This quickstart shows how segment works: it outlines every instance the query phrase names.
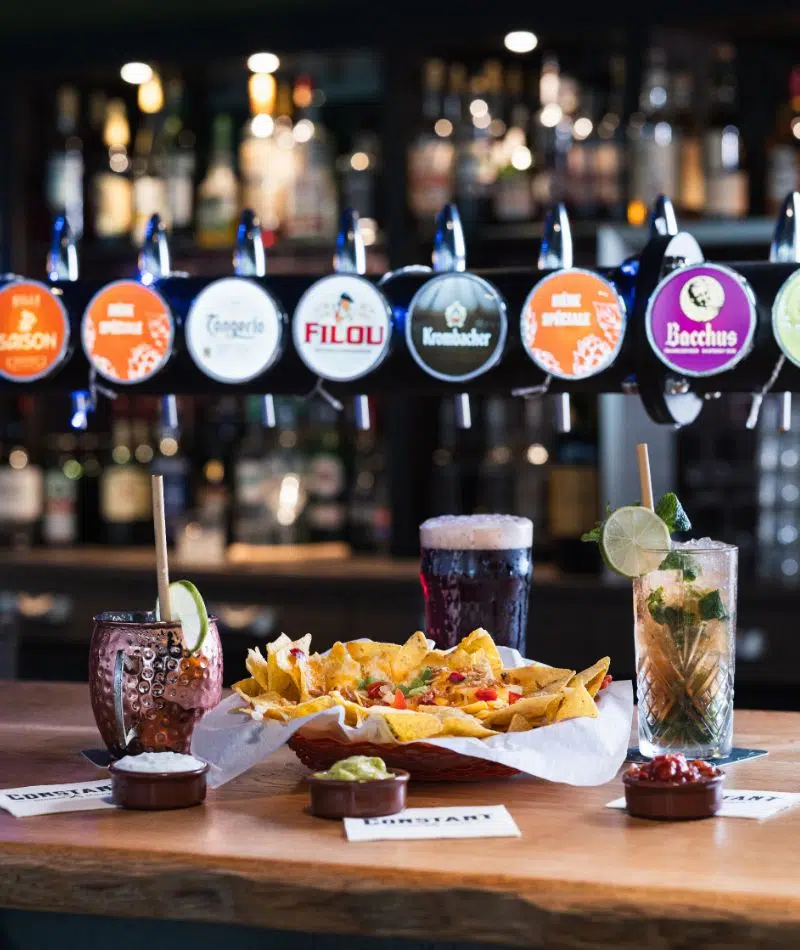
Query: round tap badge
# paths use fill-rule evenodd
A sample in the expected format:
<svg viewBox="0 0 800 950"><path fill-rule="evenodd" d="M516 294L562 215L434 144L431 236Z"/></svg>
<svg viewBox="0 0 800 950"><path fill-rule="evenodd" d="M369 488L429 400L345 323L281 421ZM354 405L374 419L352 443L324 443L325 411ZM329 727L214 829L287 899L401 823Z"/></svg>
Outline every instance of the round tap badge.
<svg viewBox="0 0 800 950"><path fill-rule="evenodd" d="M479 376L494 366L502 356L507 334L507 320L505 303L497 292L486 280L469 273L445 273L434 277L420 288L410 302L406 317L405 331L407 344L413 358L424 371L435 378L449 382L463 382Z"/></svg>
<svg viewBox="0 0 800 950"><path fill-rule="evenodd" d="M172 353L174 334L173 318L164 299L153 289L131 280L122 280L107 285L92 298L85 311L82 324L82 342L87 358L99 375L111 382L119 384L132 384L149 379L161 370Z"/></svg>
<svg viewBox="0 0 800 950"><path fill-rule="evenodd" d="M192 304L185 321L185 338L190 355L200 370L212 379L225 383L242 383L250 381L269 369L278 357L282 340L284 315L274 298L264 289L252 281L237 277L229 277L214 281L199 293Z"/></svg>
<svg viewBox="0 0 800 950"><path fill-rule="evenodd" d="M70 334L68 315L62 303L47 286L35 281L24 280L11 283L0 290L0 377L15 382L29 382L48 376L62 363L67 351Z"/></svg>
<svg viewBox="0 0 800 950"><path fill-rule="evenodd" d="M307 367L323 379L342 382L358 379L372 371L382 362L389 348L391 327L391 307L381 292L365 278L351 274L335 274L315 282L302 296L295 311L292 325L293 339L298 354Z"/></svg>
<svg viewBox="0 0 800 950"><path fill-rule="evenodd" d="M600 373L613 363L622 344L625 330L626 315L624 303L612 284L598 275L582 269L569 268L554 272L537 283L526 298L521 317L521 337L523 345L533 362L548 374L566 380L585 378Z"/></svg>
<svg viewBox="0 0 800 950"><path fill-rule="evenodd" d="M787 358L796 365L800 367L800 269L791 274L781 287L775 299L772 312L773 333L780 348Z"/></svg>
<svg viewBox="0 0 800 950"><path fill-rule="evenodd" d="M715 375L731 368L747 355L755 332L757 317L754 295L746 281L729 268L712 264L698 264L679 268L662 280L650 298L645 317L646 331L651 347L665 365L683 375L699 377Z"/></svg>

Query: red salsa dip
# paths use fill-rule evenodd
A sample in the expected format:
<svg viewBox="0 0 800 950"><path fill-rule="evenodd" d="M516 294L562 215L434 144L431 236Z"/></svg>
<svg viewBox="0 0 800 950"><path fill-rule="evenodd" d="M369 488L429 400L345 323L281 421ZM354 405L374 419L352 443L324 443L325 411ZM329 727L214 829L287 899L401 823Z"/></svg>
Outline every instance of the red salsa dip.
<svg viewBox="0 0 800 950"><path fill-rule="evenodd" d="M689 760L681 753L660 755L647 762L633 764L624 775L625 779L643 782L654 782L671 784L677 786L705 782L722 774L718 768L703 760Z"/></svg>

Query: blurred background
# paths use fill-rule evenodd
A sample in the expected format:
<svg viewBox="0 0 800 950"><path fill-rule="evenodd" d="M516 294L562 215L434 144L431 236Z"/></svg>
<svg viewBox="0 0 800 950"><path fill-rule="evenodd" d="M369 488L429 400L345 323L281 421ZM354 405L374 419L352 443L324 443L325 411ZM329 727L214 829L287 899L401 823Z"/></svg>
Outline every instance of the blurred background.
<svg viewBox="0 0 800 950"><path fill-rule="evenodd" d="M644 246L648 206L661 191L672 196L683 227L696 235L709 260L766 259L776 208L800 180L800 15L790 2L673 3L667 11L629 1L588 11L548 7L522 13L511 3L376 6L352 2L180 2L36 2L0 8L0 264L3 270L43 280L53 214L63 207L79 242L81 276L106 280L135 275L137 251L150 213L160 211L170 230L174 268L198 275L230 274L233 236L241 209L254 208L261 219L269 273L323 274L329 271L339 211L349 205L361 212L370 274L430 259L434 215L446 200L457 201L466 228L468 267L532 266L538 253L543 208L564 199L573 224L577 264L613 266ZM698 421L682 431L651 424L636 398L574 395L571 433L556 433L549 402L474 396L472 430L457 429L451 400L427 396L374 398L372 430L364 432L320 399L280 397L276 429L261 426L259 398L231 393L180 399L180 431L163 431L154 397L130 395L102 403L86 432L71 431L66 399L0 392L0 537L4 569L0 602L0 676L83 680L92 614L104 609L149 607L155 598L148 474L165 476L168 528L175 553L221 620L230 680L239 677L246 646L286 631L294 636L312 630L319 648L340 637L405 638L422 620L416 558L418 521L436 513L513 512L535 520L535 569L529 655L579 667L600 651L612 654L617 676L633 673L630 588L605 578L596 551L578 540L604 507L638 498L632 445L649 441L657 491L676 488L700 535L738 544L741 576L737 684L740 705L791 708L800 653L790 633L800 598L800 416L792 432L777 434L777 405L767 399L758 429L745 429L750 397L732 395L707 403Z"/></svg>

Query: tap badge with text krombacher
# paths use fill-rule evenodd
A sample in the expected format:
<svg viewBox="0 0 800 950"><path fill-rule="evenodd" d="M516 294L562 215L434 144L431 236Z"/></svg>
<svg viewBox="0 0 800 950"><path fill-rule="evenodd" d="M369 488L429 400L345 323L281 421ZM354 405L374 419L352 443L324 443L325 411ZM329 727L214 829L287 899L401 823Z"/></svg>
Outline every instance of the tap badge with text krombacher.
<svg viewBox="0 0 800 950"><path fill-rule="evenodd" d="M529 294L522 309L521 324L521 339L530 358L540 369L553 376L564 379L579 379L595 375L609 367L617 356L624 336L626 315L623 302L610 282L592 272L571 268L549 274L536 284Z"/></svg>
<svg viewBox="0 0 800 950"><path fill-rule="evenodd" d="M11 381L26 382L43 378L55 370L62 362L67 350L70 332L68 316L61 302L44 284L28 280L12 282L0 290L0 376Z"/></svg>
<svg viewBox="0 0 800 950"><path fill-rule="evenodd" d="M445 381L465 381L480 375L496 364L502 354L507 332L506 307L496 290L484 280L472 274L460 273L445 273L432 278L419 289L409 304L406 320L406 342L415 361L430 375Z"/></svg>
<svg viewBox="0 0 800 950"><path fill-rule="evenodd" d="M280 353L283 330L283 313L274 298L263 288L252 281L238 277L228 277L212 282L198 294L191 306L185 322L185 335L188 349L196 365L208 376L221 382L246 382L253 379L271 367Z"/></svg>
<svg viewBox="0 0 800 950"><path fill-rule="evenodd" d="M663 363L677 372L690 376L709 376L728 370L739 362L750 350L757 320L755 300L752 290L744 279L729 268L712 264L700 264L680 268L663 279L651 296L645 316L647 336L653 350Z"/></svg>
<svg viewBox="0 0 800 950"><path fill-rule="evenodd" d="M293 341L299 356L309 369L324 379L344 381L357 379L375 369L382 361L388 351L391 326L391 308L381 292L365 278L351 274L337 274L320 279L304 293L297 306L292 323Z"/></svg>

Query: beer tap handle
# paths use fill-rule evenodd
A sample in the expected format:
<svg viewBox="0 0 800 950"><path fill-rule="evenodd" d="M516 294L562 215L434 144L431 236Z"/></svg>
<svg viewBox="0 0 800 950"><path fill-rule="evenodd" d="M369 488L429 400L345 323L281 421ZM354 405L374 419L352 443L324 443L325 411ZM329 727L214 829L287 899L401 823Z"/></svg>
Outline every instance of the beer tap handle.
<svg viewBox="0 0 800 950"><path fill-rule="evenodd" d="M438 213L435 220L435 232L432 256L432 268L435 273L462 272L466 271L466 248L463 227L457 206L453 203L448 203ZM455 397L455 424L460 429L470 429L472 424L470 399L468 393L458 393Z"/></svg>
<svg viewBox="0 0 800 950"><path fill-rule="evenodd" d="M553 270L573 267L574 251L570 224L565 204L559 201L547 212L543 226L543 233L537 265L539 270ZM554 424L557 432L563 434L571 432L571 401L568 393L556 394Z"/></svg>
<svg viewBox="0 0 800 950"><path fill-rule="evenodd" d="M65 214L61 213L56 218L53 225L50 248L48 252L46 264L48 275L51 281L65 281L72 282L78 279L79 271L77 250L75 240Z"/></svg>
<svg viewBox="0 0 800 950"><path fill-rule="evenodd" d="M790 192L784 200L777 218L769 251L769 262L786 263L800 262L800 229L798 229L798 218L800 214L800 192ZM751 407L746 423L747 429L754 429L757 424L763 400L774 384L785 362L785 356L781 355L769 379L759 392L755 393L752 398ZM791 430L792 407L792 392L783 392L780 397L780 408L778 418L778 432L787 432Z"/></svg>
<svg viewBox="0 0 800 950"><path fill-rule="evenodd" d="M259 218L252 209L244 209L241 215L237 231L236 242L233 255L233 268L236 275L242 277L265 277L267 272L266 257ZM274 398L272 394L264 394L262 398L261 419L265 428L275 428L277 424Z"/></svg>
<svg viewBox="0 0 800 950"><path fill-rule="evenodd" d="M650 237L660 236L674 236L678 234L679 229L676 215L672 201L667 195L659 194L654 202L649 219L649 227Z"/></svg>
<svg viewBox="0 0 800 950"><path fill-rule="evenodd" d="M345 208L342 213L337 238L333 264L335 273L349 273L363 276L366 272L366 252L358 212L350 208ZM356 427L365 432L371 428L369 403L367 395L358 393L355 398L354 407Z"/></svg>
<svg viewBox="0 0 800 950"><path fill-rule="evenodd" d="M153 213L147 223L144 240L138 258L139 280L147 287L162 278L169 277L172 273L168 235L160 214ZM160 404L160 425L164 431L177 431L179 427L176 395L168 394L161 397Z"/></svg>

